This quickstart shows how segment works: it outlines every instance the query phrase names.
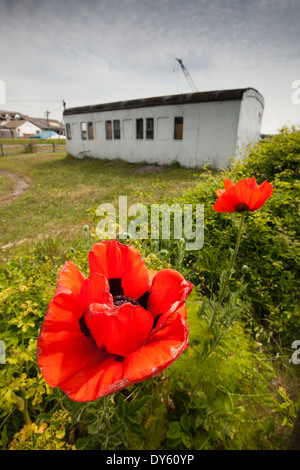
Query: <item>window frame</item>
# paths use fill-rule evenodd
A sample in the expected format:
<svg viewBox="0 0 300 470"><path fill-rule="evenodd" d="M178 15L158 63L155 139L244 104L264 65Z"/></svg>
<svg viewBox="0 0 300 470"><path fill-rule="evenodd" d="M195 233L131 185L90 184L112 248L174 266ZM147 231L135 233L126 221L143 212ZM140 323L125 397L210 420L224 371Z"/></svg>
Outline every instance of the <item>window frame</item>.
<svg viewBox="0 0 300 470"><path fill-rule="evenodd" d="M146 139L149 140L154 140L154 118L146 118ZM150 128L148 127L149 123L151 123L151 124Z"/></svg>
<svg viewBox="0 0 300 470"><path fill-rule="evenodd" d="M87 140L87 123L85 122L81 122L80 125L81 136L81 140Z"/></svg>
<svg viewBox="0 0 300 470"><path fill-rule="evenodd" d="M137 118L136 121L136 139L139 140L143 140L144 138L144 119L142 118ZM141 124L141 126L139 129L139 124Z"/></svg>
<svg viewBox="0 0 300 470"><path fill-rule="evenodd" d="M115 119L117 120L113 120L113 136L114 140L120 140L121 138L121 124L120 119ZM117 130L116 125L118 123L119 128Z"/></svg>
<svg viewBox="0 0 300 470"><path fill-rule="evenodd" d="M88 140L94 140L94 131L93 122L89 121L88 123L87 121L87 134Z"/></svg>
<svg viewBox="0 0 300 470"><path fill-rule="evenodd" d="M66 136L67 140L72 140L72 132L71 125L72 124L68 123L66 125Z"/></svg>
<svg viewBox="0 0 300 470"><path fill-rule="evenodd" d="M174 119L174 140L183 140L183 132L184 120L183 116L175 116ZM177 121L181 120L180 121L182 122L175 122ZM179 125L181 125L182 126L178 128Z"/></svg>
<svg viewBox="0 0 300 470"><path fill-rule="evenodd" d="M105 123L105 134L106 140L112 140L113 136L112 120L106 120Z"/></svg>

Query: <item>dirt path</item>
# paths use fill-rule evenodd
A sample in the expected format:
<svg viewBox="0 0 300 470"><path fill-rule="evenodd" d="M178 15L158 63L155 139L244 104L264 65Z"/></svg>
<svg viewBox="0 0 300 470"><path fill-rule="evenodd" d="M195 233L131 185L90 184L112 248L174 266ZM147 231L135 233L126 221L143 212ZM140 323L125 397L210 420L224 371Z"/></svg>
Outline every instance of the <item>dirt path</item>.
<svg viewBox="0 0 300 470"><path fill-rule="evenodd" d="M11 198L16 197L22 194L29 186L29 184L25 181L24 177L20 176L17 175L5 170L0 170L0 174L8 177L12 179L15 187L11 193L6 197L4 199L5 202ZM4 201L0 201L0 202L0 203Z"/></svg>

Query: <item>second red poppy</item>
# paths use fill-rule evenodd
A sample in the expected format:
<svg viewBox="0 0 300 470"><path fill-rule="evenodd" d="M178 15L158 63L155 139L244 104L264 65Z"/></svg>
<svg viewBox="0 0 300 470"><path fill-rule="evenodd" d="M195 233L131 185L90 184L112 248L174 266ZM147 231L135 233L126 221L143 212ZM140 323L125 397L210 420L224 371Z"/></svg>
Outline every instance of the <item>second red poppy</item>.
<svg viewBox="0 0 300 470"><path fill-rule="evenodd" d="M227 213L236 212L255 211L261 207L271 195L273 191L273 186L268 181L264 181L261 185L258 185L254 177L252 178L246 178L235 184L228 179L224 179L224 189L218 189L216 193L218 197L213 209L217 212L222 212Z"/></svg>

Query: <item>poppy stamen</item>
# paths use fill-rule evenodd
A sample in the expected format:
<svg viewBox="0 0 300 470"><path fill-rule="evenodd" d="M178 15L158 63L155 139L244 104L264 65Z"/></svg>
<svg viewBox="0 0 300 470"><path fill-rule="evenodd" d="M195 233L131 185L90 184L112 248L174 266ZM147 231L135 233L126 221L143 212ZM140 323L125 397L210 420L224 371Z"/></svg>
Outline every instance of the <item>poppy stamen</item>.
<svg viewBox="0 0 300 470"><path fill-rule="evenodd" d="M240 202L236 204L235 204L234 208L235 212L243 212L248 211L250 210L248 205L246 203Z"/></svg>
<svg viewBox="0 0 300 470"><path fill-rule="evenodd" d="M115 307L116 306L120 306L126 303L130 303L133 305L141 305L137 302L136 302L132 299L124 295L118 295L113 297Z"/></svg>

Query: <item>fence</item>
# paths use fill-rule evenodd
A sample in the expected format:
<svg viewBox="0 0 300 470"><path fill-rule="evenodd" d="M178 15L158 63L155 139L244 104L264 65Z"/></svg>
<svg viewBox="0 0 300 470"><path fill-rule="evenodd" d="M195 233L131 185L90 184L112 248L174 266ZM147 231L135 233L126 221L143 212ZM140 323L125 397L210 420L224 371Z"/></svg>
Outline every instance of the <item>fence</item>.
<svg viewBox="0 0 300 470"><path fill-rule="evenodd" d="M4 156L19 153L32 153L36 151L43 152L49 152L66 151L66 143L59 143L55 142L51 143L40 143L32 142L24 144L0 144L0 156ZM17 150L19 147L20 151Z"/></svg>

